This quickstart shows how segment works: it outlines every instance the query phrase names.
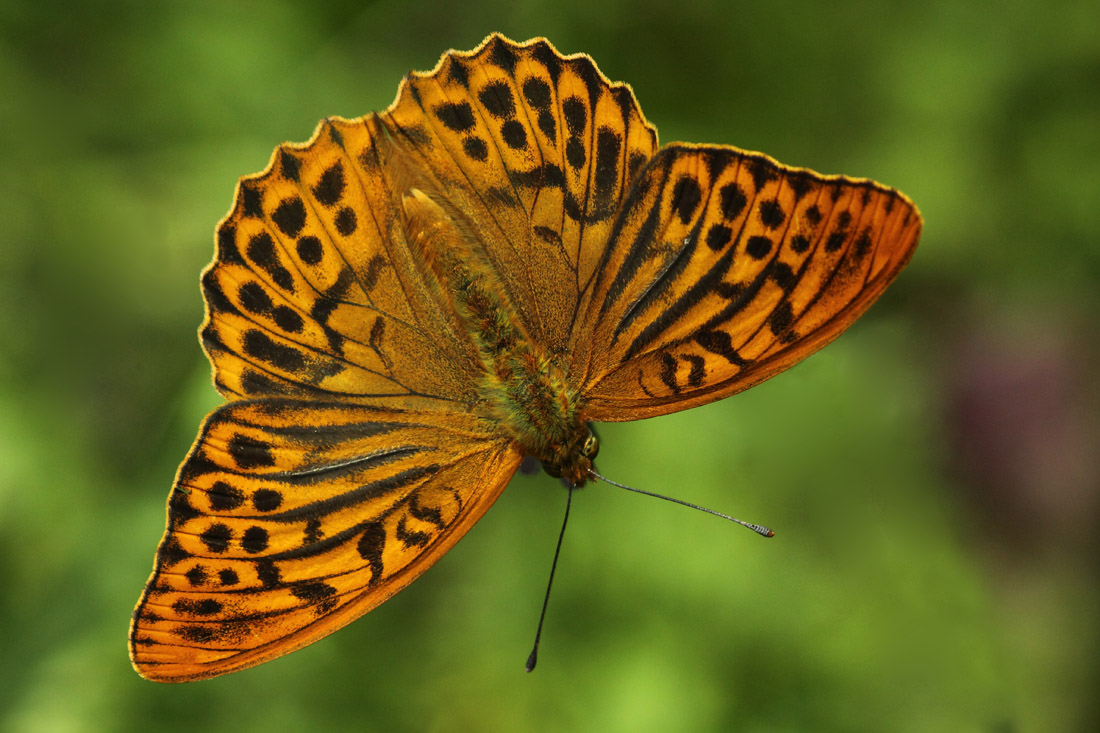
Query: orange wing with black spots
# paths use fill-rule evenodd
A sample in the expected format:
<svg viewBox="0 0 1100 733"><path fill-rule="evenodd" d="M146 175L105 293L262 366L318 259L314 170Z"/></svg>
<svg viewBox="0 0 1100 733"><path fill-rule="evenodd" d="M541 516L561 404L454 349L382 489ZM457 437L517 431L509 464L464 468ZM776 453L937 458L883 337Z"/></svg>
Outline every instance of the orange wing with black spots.
<svg viewBox="0 0 1100 733"><path fill-rule="evenodd" d="M410 583L457 542L499 496L522 458L489 424L474 416L322 402L272 398L233 402L215 411L207 420L192 451L182 465L169 501L168 530L158 550L156 568L135 611L130 637L133 665L146 678L165 682L201 679L252 666L315 641L354 620Z"/></svg>
<svg viewBox="0 0 1100 733"><path fill-rule="evenodd" d="M589 312L576 336L576 371L584 374L590 419L616 421L651 417L711 402L745 389L789 367L833 340L868 308L910 259L921 231L921 217L906 196L868 180L856 180L783 166L766 156L727 147L677 144L664 147L648 166L624 205L602 265Z"/></svg>
<svg viewBox="0 0 1100 733"><path fill-rule="evenodd" d="M383 401L388 404L421 406L423 398L436 398L465 406L475 400L474 377L480 368L468 340L457 332L453 319L433 297L412 263L412 255L401 231L397 194L377 163L379 139L386 145L386 135L373 116L356 121L333 119L322 122L312 140L303 146L281 145L264 173L240 180L232 212L218 225L216 257L202 279L208 315L201 331L202 342L214 368L215 383L224 396L234 398L275 394L308 398Z"/></svg>

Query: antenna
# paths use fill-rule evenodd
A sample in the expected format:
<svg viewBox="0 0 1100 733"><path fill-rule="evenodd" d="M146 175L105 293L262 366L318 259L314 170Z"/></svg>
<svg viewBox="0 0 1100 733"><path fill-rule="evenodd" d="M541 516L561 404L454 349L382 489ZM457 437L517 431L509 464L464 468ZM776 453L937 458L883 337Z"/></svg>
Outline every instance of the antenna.
<svg viewBox="0 0 1100 733"><path fill-rule="evenodd" d="M701 511L731 521L749 529L764 537L773 537L775 533L769 528L759 524L750 523L711 509L692 503L671 497L631 487L606 478L590 468L588 472L597 479L622 489L660 499Z"/></svg>
<svg viewBox="0 0 1100 733"><path fill-rule="evenodd" d="M606 478L590 468L588 473L595 478L622 489L671 502L713 515L741 525L764 537L773 537L775 533L769 528L760 524L750 523L711 509L690 502L624 485ZM535 669L541 637L550 595L570 510L574 486L568 486L567 504L553 559L545 596L542 607L532 650L526 662L525 669L529 673Z"/></svg>
<svg viewBox="0 0 1100 733"><path fill-rule="evenodd" d="M555 572L569 515L573 490L571 486L567 493L567 504L563 521L554 555L550 574L532 651L527 659L525 669L529 673L533 671L537 663L538 650Z"/></svg>

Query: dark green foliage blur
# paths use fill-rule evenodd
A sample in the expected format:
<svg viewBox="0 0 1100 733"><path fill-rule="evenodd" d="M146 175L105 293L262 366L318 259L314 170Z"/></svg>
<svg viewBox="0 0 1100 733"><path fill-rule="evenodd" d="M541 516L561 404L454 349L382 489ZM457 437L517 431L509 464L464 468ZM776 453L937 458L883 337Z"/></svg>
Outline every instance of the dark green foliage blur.
<svg viewBox="0 0 1100 733"><path fill-rule="evenodd" d="M1100 727L1098 390L1100 283L1100 4L1083 1L966 3L593 1L149 3L133 0L72 4L8 0L0 8L0 729L16 731L277 730L312 729L429 730L1075 731ZM459 546L410 588L345 630L291 656L227 677L178 687L141 681L125 657L128 617L151 568L171 481L204 413L218 402L194 333L203 313L197 275L213 253L213 225L229 208L236 177L262 169L277 142L305 140L324 115L357 116L389 105L406 70L430 68L447 48L471 49L492 29L520 40L544 34L564 52L588 52L611 79L629 81L663 141L726 142L825 172L873 177L908 193L927 221L916 258L878 305L835 344L785 375L724 402L657 420L601 427L600 470L618 480L701 503L777 529L770 542L700 513L595 484L576 496L536 673L523 673L566 496L552 479L518 476L496 506Z"/></svg>

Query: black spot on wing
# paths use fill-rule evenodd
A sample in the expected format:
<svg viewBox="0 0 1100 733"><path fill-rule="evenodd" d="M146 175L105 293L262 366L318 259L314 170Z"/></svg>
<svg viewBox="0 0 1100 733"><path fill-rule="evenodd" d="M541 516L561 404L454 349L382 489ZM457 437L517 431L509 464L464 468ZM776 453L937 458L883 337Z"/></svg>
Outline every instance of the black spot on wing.
<svg viewBox="0 0 1100 733"><path fill-rule="evenodd" d="M751 257L757 260L762 259L768 255L772 247L772 240L765 236L757 235L753 235L747 241L745 251Z"/></svg>
<svg viewBox="0 0 1100 733"><path fill-rule="evenodd" d="M475 117L470 104L464 101L455 103L445 103L437 106L434 111L438 119L449 129L455 132L465 132L475 126Z"/></svg>
<svg viewBox="0 0 1100 733"><path fill-rule="evenodd" d="M291 593L296 597L309 604L319 603L336 594L336 588L323 582L317 581L312 582L305 582L296 584L290 587Z"/></svg>
<svg viewBox="0 0 1100 733"><path fill-rule="evenodd" d="M338 212L334 222L337 230L342 236L349 236L354 233L357 227L357 218L354 211L350 207L344 206Z"/></svg>
<svg viewBox="0 0 1100 733"><path fill-rule="evenodd" d="M567 124L567 128L572 135L583 135L587 124L587 109L584 102L579 97L571 96L564 100L562 104L563 115Z"/></svg>
<svg viewBox="0 0 1100 733"><path fill-rule="evenodd" d="M368 344L375 349L380 349L382 340L385 332L385 321L381 316L377 316L372 326L368 338Z"/></svg>
<svg viewBox="0 0 1100 733"><path fill-rule="evenodd" d="M743 159L743 164L749 172L753 179L755 187L758 191L769 182L778 179L778 174L774 166L762 157L752 156L748 156Z"/></svg>
<svg viewBox="0 0 1100 733"><path fill-rule="evenodd" d="M560 232L545 226L538 225L533 228L534 234L544 241L560 247L562 244L562 238Z"/></svg>
<svg viewBox="0 0 1100 733"><path fill-rule="evenodd" d="M170 567L190 558L192 555L182 548L175 537L169 537L159 546L157 554L157 563L165 567Z"/></svg>
<svg viewBox="0 0 1100 733"><path fill-rule="evenodd" d="M673 209L679 217L682 223L687 224L691 219L702 200L702 191L695 178L687 174L681 174L674 186L672 194Z"/></svg>
<svg viewBox="0 0 1100 733"><path fill-rule="evenodd" d="M792 308L789 301L783 299L772 312L768 319L768 325L773 334L780 336L784 334L793 322L794 318Z"/></svg>
<svg viewBox="0 0 1100 733"><path fill-rule="evenodd" d="M367 524L357 544L357 550L361 558L368 563L372 574L371 583L376 582L382 578L384 573L383 552L386 541L385 527L379 522Z"/></svg>
<svg viewBox="0 0 1100 733"><path fill-rule="evenodd" d="M249 259L267 273L278 286L287 291L293 291L294 287L293 277L290 272L282 263L270 234L265 231L256 234L251 237L247 246L247 252Z"/></svg>
<svg viewBox="0 0 1100 733"><path fill-rule="evenodd" d="M748 363L745 359L741 357L732 344L732 340L729 334L720 330L710 330L698 332L693 340L708 351L724 358L735 366L742 367Z"/></svg>
<svg viewBox="0 0 1100 733"><path fill-rule="evenodd" d="M587 89L589 100L589 105L591 109L595 110L599 99L603 92L604 88L604 83L600 78L594 64L590 58L585 57L572 60L573 70L581 79Z"/></svg>
<svg viewBox="0 0 1100 733"><path fill-rule="evenodd" d="M770 229L776 229L785 221L786 215L781 205L776 198L761 201L758 207L758 212L762 223Z"/></svg>
<svg viewBox="0 0 1100 733"><path fill-rule="evenodd" d="M456 56L450 56L447 71L447 75L451 81L465 88L469 89L469 75L468 70L464 62Z"/></svg>
<svg viewBox="0 0 1100 733"><path fill-rule="evenodd" d="M208 500L212 509L219 512L237 509L244 503L244 496L242 491L224 481L216 481L208 491ZM234 448L231 442L230 451L235 461Z"/></svg>
<svg viewBox="0 0 1100 733"><path fill-rule="evenodd" d="M241 306L250 313L257 315L266 315L271 313L273 309L273 303L265 288L259 282L248 282L241 285L238 291L238 298Z"/></svg>
<svg viewBox="0 0 1100 733"><path fill-rule="evenodd" d="M299 180L301 160L287 150L283 149L280 154L280 166L282 175L285 179L296 182Z"/></svg>
<svg viewBox="0 0 1100 733"><path fill-rule="evenodd" d="M560 58L549 45L544 41L540 41L531 48L532 58L544 67L547 71L553 83L557 85L561 72L561 68L562 62Z"/></svg>
<svg viewBox="0 0 1100 733"><path fill-rule="evenodd" d="M624 86L622 87L613 87L611 91L613 98L619 108L625 128L629 127L632 114L636 108L635 102L632 94L629 89Z"/></svg>
<svg viewBox="0 0 1100 733"><path fill-rule="evenodd" d="M180 598L173 603L173 610L182 615L195 616L209 616L221 613L223 609L223 605L215 599L203 599L199 600L184 598Z"/></svg>
<svg viewBox="0 0 1100 733"><path fill-rule="evenodd" d="M366 273L363 278L363 289L369 294L376 286L382 267L386 264L384 259L380 254L375 254L369 261L367 265ZM348 285L350 285L350 272L349 277ZM338 294L333 297L340 297Z"/></svg>
<svg viewBox="0 0 1100 733"><path fill-rule="evenodd" d="M585 165L587 158L584 144L578 136L571 136L568 140L566 146L566 159L570 166L575 169L579 169Z"/></svg>
<svg viewBox="0 0 1100 733"><path fill-rule="evenodd" d="M305 225L306 217L306 211L302 200L298 197L292 197L282 201L272 214L272 219L281 231L290 238L296 237Z"/></svg>
<svg viewBox="0 0 1100 733"><path fill-rule="evenodd" d="M537 123L540 129L546 137L548 142L551 147L556 147L556 119L553 113L548 110L542 110L538 112Z"/></svg>
<svg viewBox="0 0 1100 733"><path fill-rule="evenodd" d="M783 290L789 292L797 282L797 277L793 270L788 264L782 262L774 261L769 265L769 274L773 281Z"/></svg>
<svg viewBox="0 0 1100 733"><path fill-rule="evenodd" d="M402 129L402 134L411 142L416 146L429 150L433 148L434 142L431 134L425 126L418 124L412 124ZM363 155L368 151L364 150Z"/></svg>
<svg viewBox="0 0 1100 733"><path fill-rule="evenodd" d="M494 37L490 42L488 50L490 62L508 72L509 74L514 75L515 70L518 58L514 49L499 37Z"/></svg>
<svg viewBox="0 0 1100 733"><path fill-rule="evenodd" d="M236 243L236 226L225 222L217 231L217 258L221 261L234 264L246 264L240 253Z"/></svg>
<svg viewBox="0 0 1100 733"><path fill-rule="evenodd" d="M230 456L241 469L247 470L263 467L272 467L275 463L274 458L269 445L250 436L236 432L228 441L226 448ZM235 506L239 506L243 501L243 495L234 498Z"/></svg>
<svg viewBox="0 0 1100 733"><path fill-rule="evenodd" d="M339 202L343 195L345 187L344 169L341 163L337 163L325 170L320 179L313 189L314 196L324 207L330 207Z"/></svg>
<svg viewBox="0 0 1100 733"><path fill-rule="evenodd" d="M302 262L309 265L317 265L323 260L323 246L321 240L317 237L310 234L299 239L296 244L297 253Z"/></svg>
<svg viewBox="0 0 1100 733"><path fill-rule="evenodd" d="M854 250L856 257L861 258L870 250L872 243L870 235L870 227L863 229L860 235L854 243Z"/></svg>
<svg viewBox="0 0 1100 733"><path fill-rule="evenodd" d="M744 209L748 202L746 195L738 183L734 182L730 182L723 185L719 190L721 212L724 219L731 220L739 216Z"/></svg>
<svg viewBox="0 0 1100 733"><path fill-rule="evenodd" d="M666 385L671 392L675 394L679 394L681 389L676 379L677 362L673 356L665 352L662 356L662 368L658 375L662 383Z"/></svg>
<svg viewBox="0 0 1100 733"><path fill-rule="evenodd" d="M264 528L257 526L251 526L245 530L242 536L241 543L242 549L251 554L257 554L266 550L269 544L269 537L268 533Z"/></svg>
<svg viewBox="0 0 1100 733"><path fill-rule="evenodd" d="M243 340L243 349L246 355L252 358L269 364L289 373L296 373L302 371L305 366L305 357L298 349L275 341L264 332L255 329L251 329L245 332Z"/></svg>
<svg viewBox="0 0 1100 733"><path fill-rule="evenodd" d="M257 511L264 512L269 512L277 510L281 506L283 498L279 491L263 488L254 492L252 499L253 505Z"/></svg>
<svg viewBox="0 0 1100 733"><path fill-rule="evenodd" d="M620 135L608 127L600 127L597 132L595 180L595 188L597 203L597 207L608 205L619 180L619 161L622 147Z"/></svg>
<svg viewBox="0 0 1100 733"><path fill-rule="evenodd" d="M262 193L250 183L240 183L238 191L238 200L237 205L241 210L245 217L249 217L258 218L263 216L262 203Z"/></svg>
<svg viewBox="0 0 1100 733"><path fill-rule="evenodd" d="M708 230L705 239L707 246L714 251L719 251L728 244L732 236L732 231L729 227L722 224L714 224Z"/></svg>
<svg viewBox="0 0 1100 733"><path fill-rule="evenodd" d="M529 77L523 82L522 89L525 98L530 106L537 111L549 110L552 102L552 96L550 86L542 79L538 77Z"/></svg>
<svg viewBox="0 0 1100 733"><path fill-rule="evenodd" d="M511 148L517 150L521 150L527 147L527 138L526 131L522 123L515 119L509 119L501 125L501 135L507 145Z"/></svg>
<svg viewBox="0 0 1100 733"><path fill-rule="evenodd" d="M175 528L202 515L190 502L188 494L183 491L177 489L171 493L169 501L168 522L170 527Z"/></svg>
<svg viewBox="0 0 1100 733"><path fill-rule="evenodd" d="M281 584L281 575L277 566L269 558L256 561L255 567L257 575L264 588L270 588L275 587Z"/></svg>
<svg viewBox="0 0 1100 733"><path fill-rule="evenodd" d="M463 139L463 149L467 156L472 159L479 162L484 162L488 156L488 146L482 138L475 136L469 136Z"/></svg>
<svg viewBox="0 0 1100 733"><path fill-rule="evenodd" d="M222 553L226 551L232 538L232 533L230 529L227 525L220 523L216 523L211 525L198 536L200 540L211 553Z"/></svg>
<svg viewBox="0 0 1100 733"><path fill-rule="evenodd" d="M807 194L815 189L816 185L810 176L806 174L796 173L788 174L787 181L795 196L795 203L797 204Z"/></svg>
<svg viewBox="0 0 1100 733"><path fill-rule="evenodd" d="M498 80L489 83L478 93L478 97L485 109L494 117L501 119L513 118L515 114L515 104L513 95L509 85L504 81Z"/></svg>
<svg viewBox="0 0 1100 733"><path fill-rule="evenodd" d="M334 144L344 149L344 140L342 134L331 119L326 119L326 125L330 138Z"/></svg>

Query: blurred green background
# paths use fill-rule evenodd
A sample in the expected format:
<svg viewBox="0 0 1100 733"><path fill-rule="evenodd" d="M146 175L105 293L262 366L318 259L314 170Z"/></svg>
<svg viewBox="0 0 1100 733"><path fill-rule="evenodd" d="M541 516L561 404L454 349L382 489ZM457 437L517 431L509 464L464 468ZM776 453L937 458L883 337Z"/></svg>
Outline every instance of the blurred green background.
<svg viewBox="0 0 1100 733"><path fill-rule="evenodd" d="M0 6L0 726L11 731L368 729L411 730L1085 731L1100 728L1100 594L1098 590L1100 221L1100 6L1091 1L978 3L567 1L414 2L52 3L9 0ZM665 418L603 427L600 467L609 476L771 525L779 536L768 542L705 515L598 485L577 495L536 673L523 673L566 496L552 479L519 476L486 518L423 579L357 623L305 650L249 671L181 687L140 680L126 658L127 624L162 533L167 490L205 412L219 402L194 334L203 313L197 274L211 257L213 225L229 208L236 177L262 169L277 142L305 140L324 115L356 116L388 106L405 71L431 68L446 48L471 49L492 29L520 40L544 34L564 52L588 52L611 79L629 81L663 141L727 142L822 171L874 177L911 195L927 222L916 258L878 305L837 343L788 373L731 400Z"/></svg>

